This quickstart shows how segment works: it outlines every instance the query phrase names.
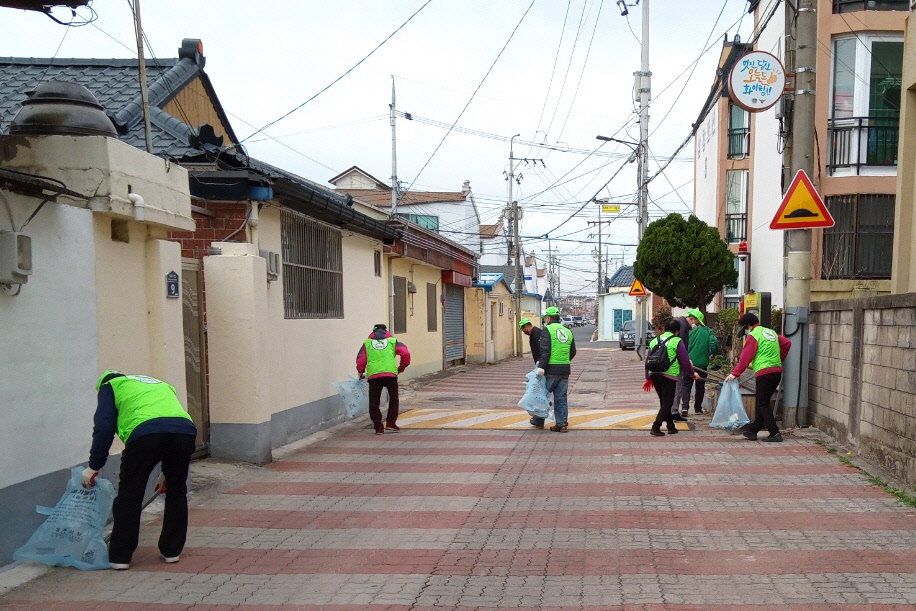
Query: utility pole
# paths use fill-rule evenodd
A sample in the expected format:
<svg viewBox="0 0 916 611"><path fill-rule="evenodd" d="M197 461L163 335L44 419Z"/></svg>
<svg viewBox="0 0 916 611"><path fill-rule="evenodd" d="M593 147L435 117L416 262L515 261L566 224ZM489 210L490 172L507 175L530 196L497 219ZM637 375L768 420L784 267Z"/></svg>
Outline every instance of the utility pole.
<svg viewBox="0 0 916 611"><path fill-rule="evenodd" d="M141 24L140 5L139 0L134 0L133 7L135 22L135 29L137 41L139 74L142 109L144 124L145 144L147 153L153 153L153 146L151 136L151 125L147 87L147 83L143 45L143 32Z"/></svg>
<svg viewBox="0 0 916 611"><path fill-rule="evenodd" d="M635 73L640 110L639 115L640 135L638 151L638 243L641 243L648 224L648 148L649 126L649 104L651 96L651 73L649 69L649 0L641 0L642 7L641 67L639 72ZM637 297L638 307L636 339L636 351L641 357L645 347L646 337L646 323L645 298Z"/></svg>
<svg viewBox="0 0 916 611"><path fill-rule="evenodd" d="M397 158L396 155L396 109L395 78L392 74L392 86L390 110L391 142L392 175L391 178L391 216L393 217L396 213L398 198Z"/></svg>
<svg viewBox="0 0 916 611"><path fill-rule="evenodd" d="M807 425L808 351L810 292L812 257L811 252L812 238L810 229L793 229L785 232L786 250L785 333L793 342L785 362L784 387L784 426ZM792 122L792 144L790 164L790 177L801 169L814 179L815 107L817 31L817 0L799 0L797 4L795 70L795 95Z"/></svg>
<svg viewBox="0 0 916 611"><path fill-rule="evenodd" d="M514 168L515 160L513 152L514 138L521 135L516 133L510 140L509 170L508 177L509 184L508 191L508 196L511 218L513 226L514 246L515 284L515 315L516 355L521 357L522 333L518 323L521 319L521 297L523 290L523 280L521 262L521 241L519 231L519 211L518 202L513 198Z"/></svg>

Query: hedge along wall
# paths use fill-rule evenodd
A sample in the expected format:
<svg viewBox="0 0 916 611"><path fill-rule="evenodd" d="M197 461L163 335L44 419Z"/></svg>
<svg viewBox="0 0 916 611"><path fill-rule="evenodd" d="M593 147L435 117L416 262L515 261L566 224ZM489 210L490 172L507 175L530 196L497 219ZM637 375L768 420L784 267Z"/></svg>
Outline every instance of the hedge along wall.
<svg viewBox="0 0 916 611"><path fill-rule="evenodd" d="M916 293L816 302L811 307L812 336L815 341L814 358L809 371L809 422L873 463L879 465L910 486L916 488Z"/></svg>

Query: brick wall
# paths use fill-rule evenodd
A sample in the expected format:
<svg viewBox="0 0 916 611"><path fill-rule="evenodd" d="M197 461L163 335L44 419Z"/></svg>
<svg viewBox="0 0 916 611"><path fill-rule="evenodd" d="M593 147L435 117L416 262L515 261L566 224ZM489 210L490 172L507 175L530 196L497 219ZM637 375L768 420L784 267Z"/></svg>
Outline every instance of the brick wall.
<svg viewBox="0 0 916 611"><path fill-rule="evenodd" d="M207 215L194 211L192 215L196 224L196 230L192 232L173 232L169 233L169 240L181 242L182 252L182 257L200 259L206 254L206 250L214 242L222 241L240 227L244 221L247 210L246 202L195 202L195 204L212 212L214 216ZM244 241L245 235L244 230L238 233L232 238L236 241Z"/></svg>
<svg viewBox="0 0 916 611"><path fill-rule="evenodd" d="M812 335L815 340L815 357L809 368L809 415L811 423L912 486L916 483L916 353L916 293L856 299L838 300L812 303Z"/></svg>

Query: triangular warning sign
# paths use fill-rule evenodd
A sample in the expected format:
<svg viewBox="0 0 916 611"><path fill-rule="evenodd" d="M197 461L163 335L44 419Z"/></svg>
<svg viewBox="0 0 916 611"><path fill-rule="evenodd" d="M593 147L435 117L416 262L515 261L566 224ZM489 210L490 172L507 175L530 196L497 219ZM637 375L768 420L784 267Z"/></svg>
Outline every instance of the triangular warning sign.
<svg viewBox="0 0 916 611"><path fill-rule="evenodd" d="M642 283L638 280L634 278L634 281L629 292L629 296L646 296L647 293Z"/></svg>
<svg viewBox="0 0 916 611"><path fill-rule="evenodd" d="M799 170L796 175L770 225L770 229L791 229L825 227L830 227L834 225L834 220L825 205L823 200L816 191L808 176L803 170Z"/></svg>

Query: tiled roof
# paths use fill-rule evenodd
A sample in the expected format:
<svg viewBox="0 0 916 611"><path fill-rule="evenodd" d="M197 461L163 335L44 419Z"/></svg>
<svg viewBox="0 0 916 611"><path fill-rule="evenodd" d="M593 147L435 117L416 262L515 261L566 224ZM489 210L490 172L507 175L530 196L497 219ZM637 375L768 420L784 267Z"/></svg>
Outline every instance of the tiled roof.
<svg viewBox="0 0 916 611"><path fill-rule="evenodd" d="M633 268L632 266L621 266L615 273L608 282L608 287L631 287L634 281Z"/></svg>
<svg viewBox="0 0 916 611"><path fill-rule="evenodd" d="M447 202L465 202L468 194L461 192L413 192L404 193L398 201L398 206ZM347 193L364 203L379 207L391 207L391 190L363 189L339 189L340 192Z"/></svg>
<svg viewBox="0 0 916 611"><path fill-rule="evenodd" d="M130 59L67 58L0 58L0 132L8 133L10 123L19 111L21 104L40 83L52 80L78 83L89 89L115 123L127 130L119 139L142 150L145 146L137 60ZM195 128L161 110L178 92L194 79L201 78L206 90L211 88L208 78L202 69L203 57L198 55L196 60L186 56L180 59L147 59L146 64L152 140L155 153L178 158L198 155L203 151L190 143L189 138L197 133ZM218 114L224 114L217 99L212 98ZM232 131L226 120L225 129Z"/></svg>
<svg viewBox="0 0 916 611"><path fill-rule="evenodd" d="M480 236L486 238L492 237L496 237L500 234L502 227L502 223L497 223L499 224L487 225L482 224L479 228Z"/></svg>

